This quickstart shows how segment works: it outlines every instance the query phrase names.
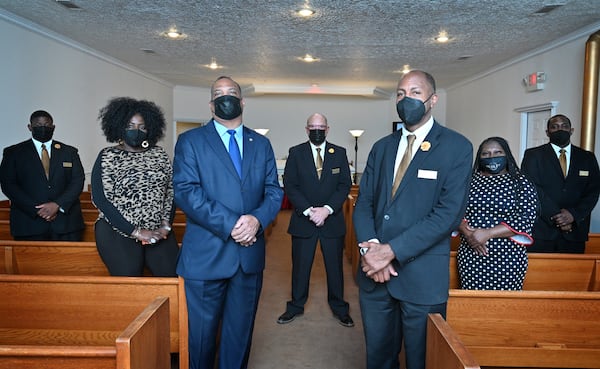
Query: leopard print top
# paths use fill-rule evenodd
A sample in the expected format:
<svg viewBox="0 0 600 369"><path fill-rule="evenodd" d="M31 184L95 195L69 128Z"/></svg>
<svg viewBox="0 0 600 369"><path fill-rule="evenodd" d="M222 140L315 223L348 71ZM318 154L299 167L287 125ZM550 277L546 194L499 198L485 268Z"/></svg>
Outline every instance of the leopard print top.
<svg viewBox="0 0 600 369"><path fill-rule="evenodd" d="M174 194L172 180L173 170L170 159L164 149L158 146L154 146L145 151L139 152L131 152L112 147L104 148L100 154L101 178L103 191L107 201L119 212L126 221L137 227L145 229L155 229L160 227L163 220L169 220L173 206ZM99 217L112 224L101 209L99 209ZM113 225L114 230L127 237L131 236Z"/></svg>

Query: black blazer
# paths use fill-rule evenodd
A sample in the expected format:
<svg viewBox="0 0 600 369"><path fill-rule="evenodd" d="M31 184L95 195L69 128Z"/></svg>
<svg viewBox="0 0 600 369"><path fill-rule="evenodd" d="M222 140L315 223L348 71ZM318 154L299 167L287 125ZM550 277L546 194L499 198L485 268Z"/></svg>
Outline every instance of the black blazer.
<svg viewBox="0 0 600 369"><path fill-rule="evenodd" d="M13 236L27 236L40 234L52 231L59 234L74 232L84 228L79 197L83 187L85 177L82 165L76 148L54 140L50 148L50 162L49 179L47 179L39 156L32 139L4 148L3 158L0 167L0 184L3 192L11 201L10 222L11 232ZM56 202L65 212L59 212L54 221L48 222L38 216L35 206L50 201Z"/></svg>
<svg viewBox="0 0 600 369"><path fill-rule="evenodd" d="M541 213L536 222L533 233L534 239L553 240L559 237L561 233L550 218L564 208L571 212L575 220L572 232L562 234L566 240L579 242L587 240L590 226L590 215L597 202L600 191L600 180L599 167L594 154L571 144L571 150L569 170L566 179L563 175L557 156L550 143L526 150L523 158L521 167L522 171L536 186L541 206Z"/></svg>
<svg viewBox="0 0 600 369"><path fill-rule="evenodd" d="M323 154L323 165L321 177L317 177L315 162L309 141L290 148L284 171L283 180L285 192L293 206L293 212L291 216L288 231L291 235L301 237L311 237L315 232L320 231L320 235L326 237L341 237L345 236L346 228L342 208L351 187L351 179L346 150L342 147L326 142ZM317 229L316 225L303 215L303 211L312 206L318 207L328 205L335 211L326 220L323 226Z"/></svg>

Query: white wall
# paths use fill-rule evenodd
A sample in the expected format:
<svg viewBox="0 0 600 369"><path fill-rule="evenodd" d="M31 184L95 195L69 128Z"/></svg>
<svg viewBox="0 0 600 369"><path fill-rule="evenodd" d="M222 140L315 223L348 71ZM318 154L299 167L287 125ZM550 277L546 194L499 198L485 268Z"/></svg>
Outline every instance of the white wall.
<svg viewBox="0 0 600 369"><path fill-rule="evenodd" d="M514 110L521 107L558 101L557 112L569 116L575 131L571 141L578 146L580 139L584 58L585 54L585 45L590 35L600 29L599 23L544 47L494 70L460 84L447 88L447 125L461 132L470 139L476 149L485 138L492 136L500 136L507 139L518 162L522 159L519 152L520 142L520 114ZM535 92L527 92L521 82L523 77L534 72L545 72L547 79L544 90ZM596 206L592 219L592 232L600 232L600 207ZM595 153L600 152L600 129L597 128Z"/></svg>
<svg viewBox="0 0 600 369"><path fill-rule="evenodd" d="M173 86L102 55L44 29L17 18L8 19L0 12L0 43L2 51L0 74L0 104L2 131L0 138L0 149L32 137L27 127L30 114L37 109L46 110L53 116L56 127L54 138L78 148L84 168L89 177L94 161L100 149L107 145L97 118L99 110L113 96L128 96L151 100L162 107L168 122L173 120ZM167 139L162 142L168 151L172 153L172 126L168 125Z"/></svg>

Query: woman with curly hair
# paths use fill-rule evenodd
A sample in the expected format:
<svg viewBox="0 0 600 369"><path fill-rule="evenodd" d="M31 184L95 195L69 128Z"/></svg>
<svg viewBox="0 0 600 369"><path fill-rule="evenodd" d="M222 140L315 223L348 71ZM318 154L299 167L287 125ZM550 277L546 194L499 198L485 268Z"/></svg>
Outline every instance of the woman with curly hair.
<svg viewBox="0 0 600 369"><path fill-rule="evenodd" d="M459 228L461 240L457 255L457 261L460 281L462 289L497 290L518 290L522 289L528 262L526 247L533 243L532 230L537 215L538 201L534 185L522 175L511 152L507 141L500 137L490 137L482 142L476 155L464 219Z"/></svg>
<svg viewBox="0 0 600 369"><path fill-rule="evenodd" d="M101 149L92 171L92 198L99 211L99 217L95 225L95 234L98 252L112 276L142 276L146 265L154 276L174 276L179 249L171 227L175 209L172 179L172 167L170 159L164 149L155 144L163 137L166 125L162 109L152 102L125 97L119 97L109 101L108 105L101 109L98 118L107 141L117 145Z"/></svg>

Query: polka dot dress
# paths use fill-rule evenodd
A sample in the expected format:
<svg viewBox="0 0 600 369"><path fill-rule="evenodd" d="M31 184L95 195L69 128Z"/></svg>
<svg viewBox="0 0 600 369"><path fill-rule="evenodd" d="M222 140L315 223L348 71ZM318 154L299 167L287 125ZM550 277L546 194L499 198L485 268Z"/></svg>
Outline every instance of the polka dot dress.
<svg viewBox="0 0 600 369"><path fill-rule="evenodd" d="M537 201L537 195L534 187L525 177L519 177L522 184L520 191L515 189L514 179L508 174L486 176L476 173L473 177L471 182L465 219L473 228L491 228L501 223L505 224L520 235L516 237L506 238L492 238L487 242L488 256L481 256L475 253L462 235L457 257L458 269L462 289L490 290L518 290L522 289L528 262L525 245L517 243L525 240L529 240L536 217Z"/></svg>

